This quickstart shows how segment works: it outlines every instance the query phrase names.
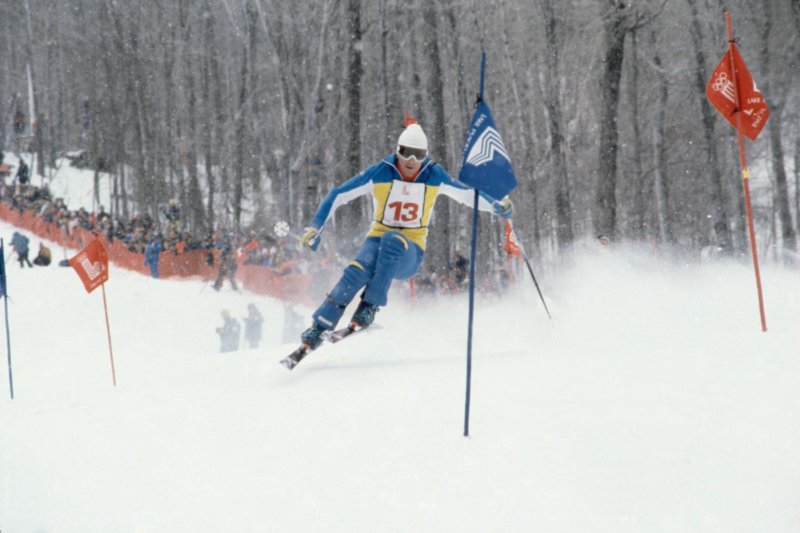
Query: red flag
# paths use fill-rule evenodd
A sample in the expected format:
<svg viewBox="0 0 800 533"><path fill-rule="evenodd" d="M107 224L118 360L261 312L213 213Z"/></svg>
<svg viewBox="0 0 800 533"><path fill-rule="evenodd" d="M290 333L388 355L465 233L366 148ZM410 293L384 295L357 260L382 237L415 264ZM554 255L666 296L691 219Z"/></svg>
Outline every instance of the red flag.
<svg viewBox="0 0 800 533"><path fill-rule="evenodd" d="M706 93L707 97L712 104L733 127L737 129L737 93L738 89L738 105L741 112L741 133L751 140L755 140L764 126L769 116L769 111L762 94L758 89L749 72L735 44L731 44L736 73L735 80L731 70L730 56L727 52L712 74L707 84Z"/></svg>
<svg viewBox="0 0 800 533"><path fill-rule="evenodd" d="M84 285L86 290L90 293L108 280L108 256L103 244L97 239L96 238L75 256L68 260L69 264L74 268Z"/></svg>
<svg viewBox="0 0 800 533"><path fill-rule="evenodd" d="M506 240L503 247L503 250L510 255L518 257L521 257L522 253L515 234L509 220L505 220L505 226Z"/></svg>

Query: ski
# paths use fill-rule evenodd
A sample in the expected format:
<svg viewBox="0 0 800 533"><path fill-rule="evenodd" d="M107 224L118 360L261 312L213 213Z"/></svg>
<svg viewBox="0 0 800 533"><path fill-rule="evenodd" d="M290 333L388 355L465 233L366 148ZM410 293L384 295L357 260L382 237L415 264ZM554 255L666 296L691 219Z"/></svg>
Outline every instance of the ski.
<svg viewBox="0 0 800 533"><path fill-rule="evenodd" d="M304 344L298 348L290 354L280 361L280 364L289 370L291 370L304 358L313 350L310 350L308 345Z"/></svg>
<svg viewBox="0 0 800 533"><path fill-rule="evenodd" d="M382 327L378 324L374 324L365 328L350 325L344 328L327 333L323 335L324 340L331 343L336 343L354 334L360 333L370 328L379 329ZM289 370L291 370L304 359L307 355L313 351L307 344L302 345L279 362L280 364Z"/></svg>
<svg viewBox="0 0 800 533"><path fill-rule="evenodd" d="M382 327L378 324L372 324L371 326L363 327L358 326L351 323L350 325L344 328L334 331L330 334L329 339L331 343L335 343L340 341L354 334L359 333L371 328L375 329L379 329Z"/></svg>

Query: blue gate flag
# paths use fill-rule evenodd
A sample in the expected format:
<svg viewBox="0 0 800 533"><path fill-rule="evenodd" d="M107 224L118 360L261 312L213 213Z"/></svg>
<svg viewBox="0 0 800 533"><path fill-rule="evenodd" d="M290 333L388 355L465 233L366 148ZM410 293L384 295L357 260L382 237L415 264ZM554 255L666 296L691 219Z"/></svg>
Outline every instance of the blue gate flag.
<svg viewBox="0 0 800 533"><path fill-rule="evenodd" d="M488 106L484 101L480 99L467 132L464 151L462 157L462 164L458 179L463 183L482 192L495 200L503 199L507 195L517 186L517 180L507 150L497 129Z"/></svg>

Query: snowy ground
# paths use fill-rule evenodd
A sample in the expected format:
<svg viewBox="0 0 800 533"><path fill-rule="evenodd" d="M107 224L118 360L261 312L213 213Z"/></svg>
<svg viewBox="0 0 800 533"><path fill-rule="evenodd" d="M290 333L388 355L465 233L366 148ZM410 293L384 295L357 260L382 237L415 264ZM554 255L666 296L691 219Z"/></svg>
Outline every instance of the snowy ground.
<svg viewBox="0 0 800 533"><path fill-rule="evenodd" d="M4 364L0 376L0 529L3 533L284 532L797 532L800 522L800 278L796 272L765 264L763 274L769 332L761 333L752 270L748 263L687 266L620 250L607 254L584 254L572 268L542 282L554 319L548 320L528 279L520 278L516 293L502 301L477 301L470 438L463 437L467 305L464 298L393 303L377 316L384 328L317 351L290 373L276 363L294 345L282 343L283 305L278 301L225 289L217 294L199 282L154 280L112 267L107 296L118 385L113 387L101 291L87 295L73 270L56 266L20 270L14 261L7 263L15 400L10 400ZM224 307L241 319L249 302L256 303L268 320L262 348L220 355L215 331ZM14 229L0 222L0 235L8 242Z"/></svg>

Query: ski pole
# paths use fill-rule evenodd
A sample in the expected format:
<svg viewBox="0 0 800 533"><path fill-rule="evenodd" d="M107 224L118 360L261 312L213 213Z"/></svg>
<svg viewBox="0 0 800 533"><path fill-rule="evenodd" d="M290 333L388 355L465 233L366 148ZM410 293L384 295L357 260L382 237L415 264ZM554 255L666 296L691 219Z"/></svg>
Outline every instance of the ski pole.
<svg viewBox="0 0 800 533"><path fill-rule="evenodd" d="M274 233L279 237L291 236L300 240L302 237L296 233L291 230L288 222L284 221L279 221L275 223L273 229Z"/></svg>
<svg viewBox="0 0 800 533"><path fill-rule="evenodd" d="M292 231L288 222L284 221L278 221L273 228L274 233L279 237L290 236L297 239L298 241L302 241L302 236ZM310 240L308 245L312 250L316 250L319 243L319 232L315 237Z"/></svg>
<svg viewBox="0 0 800 533"><path fill-rule="evenodd" d="M542 292L535 276L528 257L526 253L523 245L517 237L515 241L519 244L519 248L526 265L539 296L546 312L548 316L548 318L552 320L552 317L547 306ZM512 226L511 232L516 236ZM509 219L509 225L511 225L511 221Z"/></svg>

